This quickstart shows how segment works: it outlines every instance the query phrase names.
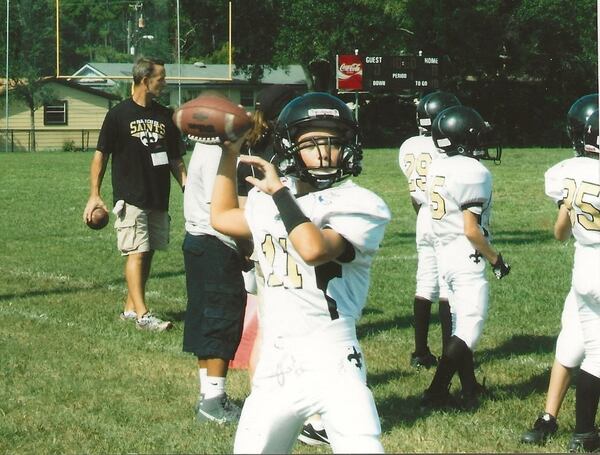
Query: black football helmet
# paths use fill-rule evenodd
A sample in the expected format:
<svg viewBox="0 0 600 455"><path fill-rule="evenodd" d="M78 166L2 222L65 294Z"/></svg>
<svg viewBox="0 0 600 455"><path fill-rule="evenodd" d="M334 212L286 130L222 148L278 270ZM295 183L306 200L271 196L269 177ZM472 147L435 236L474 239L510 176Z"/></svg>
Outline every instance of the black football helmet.
<svg viewBox="0 0 600 455"><path fill-rule="evenodd" d="M362 150L358 137L358 126L349 107L340 99L324 92L311 92L296 98L287 104L278 117L274 132L274 140L275 160L282 174L296 177L303 181L307 182L319 189L324 189L350 176L358 176L361 171ZM324 147L338 146L340 150L338 162L327 168L307 168L300 155L300 150L305 146L324 148ZM333 129L337 133L332 137L315 137L309 144L300 144L296 142L300 135L311 130L317 130L321 128Z"/></svg>
<svg viewBox="0 0 600 455"><path fill-rule="evenodd" d="M583 96L574 102L567 113L567 133L572 143L573 148L578 156L584 154L584 144L583 135L586 122L589 116L599 109L598 94L596 93Z"/></svg>
<svg viewBox="0 0 600 455"><path fill-rule="evenodd" d="M417 105L416 114L417 125L420 131L424 135L431 135L431 126L435 118L439 113L447 108L461 104L457 97L452 93L441 91L437 91L428 94L421 98L421 99Z"/></svg>
<svg viewBox="0 0 600 455"><path fill-rule="evenodd" d="M585 125L583 137L584 145L584 155L589 157L600 158L600 140L599 123L600 121L598 109L588 117Z"/></svg>
<svg viewBox="0 0 600 455"><path fill-rule="evenodd" d="M477 111L469 107L460 105L447 108L436 116L432 126L432 138L436 147L449 156L460 154L478 159L493 160L497 163L501 161L502 148L494 136L493 129L489 123L485 121ZM495 155L490 155L488 148L495 147L496 151Z"/></svg>

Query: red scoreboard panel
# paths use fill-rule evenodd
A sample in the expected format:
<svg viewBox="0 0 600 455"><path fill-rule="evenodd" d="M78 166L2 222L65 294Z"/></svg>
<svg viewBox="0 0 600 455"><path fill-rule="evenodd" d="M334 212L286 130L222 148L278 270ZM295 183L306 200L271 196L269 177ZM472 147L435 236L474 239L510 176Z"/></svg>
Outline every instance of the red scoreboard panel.
<svg viewBox="0 0 600 455"><path fill-rule="evenodd" d="M364 66L363 85L364 90L374 92L419 91L427 89L439 89L439 57L405 55L403 56L368 56L362 57Z"/></svg>

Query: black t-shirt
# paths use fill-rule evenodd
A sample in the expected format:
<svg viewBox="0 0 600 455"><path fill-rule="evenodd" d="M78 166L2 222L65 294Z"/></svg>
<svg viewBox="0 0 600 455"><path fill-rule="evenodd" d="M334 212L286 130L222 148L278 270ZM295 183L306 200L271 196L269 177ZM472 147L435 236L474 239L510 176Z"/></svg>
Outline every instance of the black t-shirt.
<svg viewBox="0 0 600 455"><path fill-rule="evenodd" d="M114 202L121 200L144 209L168 210L170 189L170 170L169 161L181 157L184 151L180 133L172 121L172 111L154 101L147 107L140 106L130 98L121 102L107 113L100 132L97 149L103 153L112 155L111 167Z"/></svg>

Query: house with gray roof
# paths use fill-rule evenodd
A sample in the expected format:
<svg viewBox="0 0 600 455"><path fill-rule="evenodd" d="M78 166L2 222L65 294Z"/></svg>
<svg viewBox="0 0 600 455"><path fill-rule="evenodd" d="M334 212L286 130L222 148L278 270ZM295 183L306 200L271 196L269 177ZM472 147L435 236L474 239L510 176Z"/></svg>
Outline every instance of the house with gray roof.
<svg viewBox="0 0 600 455"><path fill-rule="evenodd" d="M274 69L265 69L263 77L259 82L252 81L242 73L237 74L235 64L232 68L231 79L229 73L229 65L223 64L206 64L199 62L192 64L166 64L168 98L170 107L176 107L208 90L221 92L234 102L240 104L249 110L253 109L256 94L266 85L279 84L286 84L295 86L300 93L305 92L308 86L307 82L310 76L306 75L301 65L291 65ZM114 93L121 92L121 96L127 96L123 91L131 81L132 63L108 63L90 62L75 72L71 80L85 86Z"/></svg>

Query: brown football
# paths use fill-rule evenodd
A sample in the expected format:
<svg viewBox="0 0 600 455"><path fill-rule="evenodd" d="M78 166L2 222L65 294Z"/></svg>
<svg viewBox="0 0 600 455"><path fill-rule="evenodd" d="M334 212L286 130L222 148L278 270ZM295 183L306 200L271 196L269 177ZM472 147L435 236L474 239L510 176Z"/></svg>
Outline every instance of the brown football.
<svg viewBox="0 0 600 455"><path fill-rule="evenodd" d="M87 222L87 224L91 229L98 230L104 228L108 224L109 220L109 213L104 209L100 207L96 207L92 212L91 221Z"/></svg>
<svg viewBox="0 0 600 455"><path fill-rule="evenodd" d="M237 105L227 98L214 95L200 95L200 96L183 104L173 113L173 121L184 134L202 138L218 138L222 140L235 141L245 133L252 125L252 120L244 109Z"/></svg>

